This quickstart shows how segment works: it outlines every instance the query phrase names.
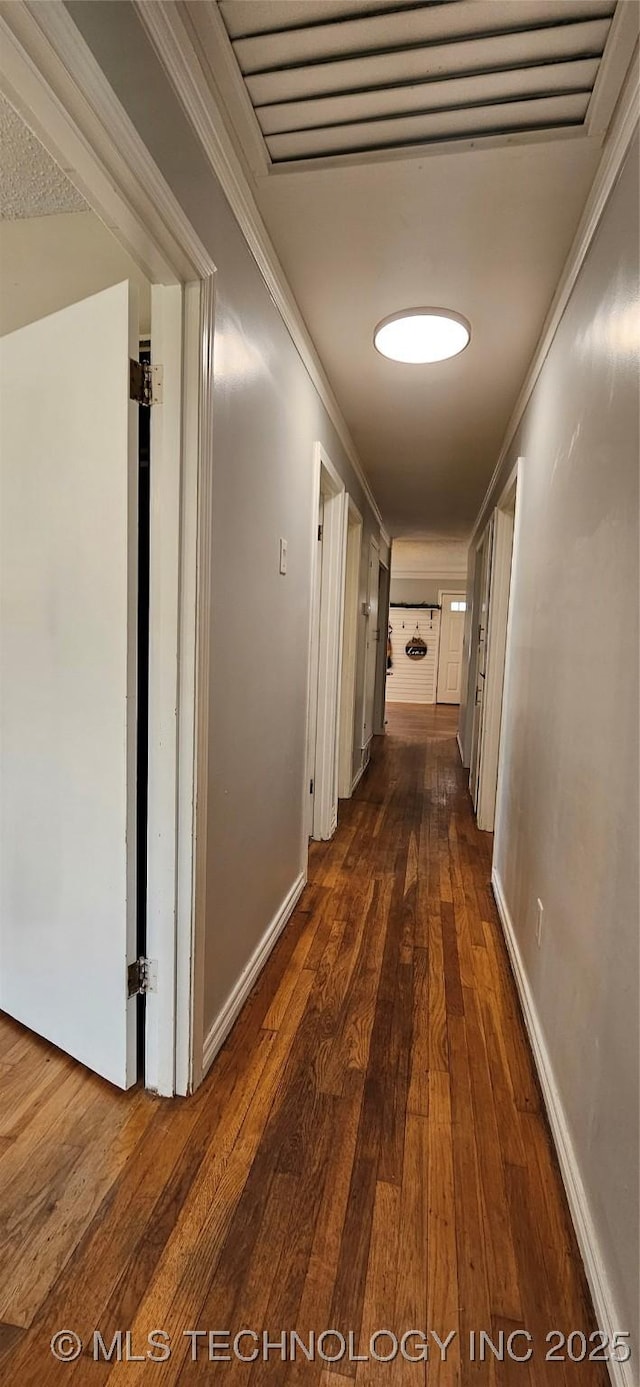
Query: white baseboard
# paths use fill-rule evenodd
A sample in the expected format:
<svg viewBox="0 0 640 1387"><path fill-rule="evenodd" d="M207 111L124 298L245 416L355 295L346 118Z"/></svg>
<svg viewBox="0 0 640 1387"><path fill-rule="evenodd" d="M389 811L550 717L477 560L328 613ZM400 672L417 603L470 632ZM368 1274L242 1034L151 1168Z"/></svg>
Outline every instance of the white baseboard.
<svg viewBox="0 0 640 1387"><path fill-rule="evenodd" d="M266 962L268 957L297 904L307 881L306 868L297 878L259 942L254 952L205 1037L203 1052L203 1074L206 1074L228 1034Z"/></svg>
<svg viewBox="0 0 640 1387"><path fill-rule="evenodd" d="M575 1151L543 1032L499 876L494 867L491 879L493 891L502 925L555 1145L572 1218L590 1289L599 1328L611 1339L615 1332L627 1329L619 1320ZM632 1364L609 1361L608 1368L613 1387L634 1387Z"/></svg>
<svg viewBox="0 0 640 1387"><path fill-rule="evenodd" d="M460 756L461 761L464 767L464 757L462 744L459 732L459 730L456 734L456 741L458 748Z"/></svg>
<svg viewBox="0 0 640 1387"><path fill-rule="evenodd" d="M362 764L359 769L356 773L353 779L351 789L351 796L354 793L363 776L364 772L366 768L365 764ZM368 766L369 762L366 763Z"/></svg>

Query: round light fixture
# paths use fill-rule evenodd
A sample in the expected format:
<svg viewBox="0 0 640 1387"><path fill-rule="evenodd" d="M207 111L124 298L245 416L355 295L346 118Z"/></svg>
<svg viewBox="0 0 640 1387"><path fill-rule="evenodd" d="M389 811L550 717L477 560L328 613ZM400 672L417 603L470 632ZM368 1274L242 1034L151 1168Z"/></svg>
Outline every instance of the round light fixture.
<svg viewBox="0 0 640 1387"><path fill-rule="evenodd" d="M471 329L466 319L457 313L441 308L412 308L396 313L382 320L374 330L374 345L381 354L389 359L405 363L418 364L438 362L454 356L463 351L470 341Z"/></svg>

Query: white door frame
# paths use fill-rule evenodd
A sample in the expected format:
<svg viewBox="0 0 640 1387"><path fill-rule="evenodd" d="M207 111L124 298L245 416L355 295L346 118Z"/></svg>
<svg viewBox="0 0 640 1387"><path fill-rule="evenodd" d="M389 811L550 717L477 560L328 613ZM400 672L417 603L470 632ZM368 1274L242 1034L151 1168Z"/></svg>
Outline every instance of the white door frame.
<svg viewBox="0 0 640 1387"><path fill-rule="evenodd" d="M481 724L480 768L477 810L477 822L480 829L491 832L494 828L499 764L499 756L506 663L507 634L512 576L515 558L515 522L518 499L517 486L519 464L518 460L498 500L494 513L491 591L487 637L486 673Z"/></svg>
<svg viewBox="0 0 640 1387"><path fill-rule="evenodd" d="M354 774L353 770L354 752L355 712L357 686L357 644L363 521L361 514L352 498L347 496L347 543L345 565L345 590L340 701L338 775L338 798L348 798L353 794Z"/></svg>
<svg viewBox="0 0 640 1387"><path fill-rule="evenodd" d="M21 0L13 0L0 12L0 89L144 272L152 286L152 356L164 366L164 403L154 408L152 449L150 609L148 898L147 954L157 962L157 989L146 996L145 1085L164 1095L186 1092L199 1081L201 1005L193 979L202 977L203 922L206 906L204 858L206 796L197 796L198 783L206 783L209 664L208 617L210 557L212 362L215 266L76 27L61 0L30 8Z"/></svg>
<svg viewBox="0 0 640 1387"><path fill-rule="evenodd" d="M309 750L308 776L312 808L311 837L320 840L331 839L337 825L339 715L344 609L345 560L347 540L347 510L345 484L321 443L317 441L314 448L313 522L317 524L318 501L322 495L324 506L322 542L312 544L312 562L310 640L309 644L308 733L315 723L315 736L308 736ZM319 621L316 628L312 618L319 596ZM313 674L317 668L317 686Z"/></svg>
<svg viewBox="0 0 640 1387"><path fill-rule="evenodd" d="M368 763L373 735L375 708L375 687L376 659L371 667L373 671L373 685L371 689L371 726L367 733L366 727L367 701L369 689L369 672L368 647L371 637L371 618L372 596L375 584L376 594L379 590L380 546L373 534L369 541L367 580L367 597L365 605L365 630L363 676L363 696L361 742L362 762L363 768Z"/></svg>
<svg viewBox="0 0 640 1387"><path fill-rule="evenodd" d="M474 808L477 812L481 767L482 737L482 723L484 711L486 674L488 625L491 597L491 575L493 536L493 515L491 515L477 543L474 579L474 607L472 615L472 633L474 641L473 672L473 698L469 785ZM484 645L484 670L482 676L479 669L480 645ZM482 698L478 701L478 680L483 676ZM487 599L487 610L481 627L482 611L485 595ZM483 632L483 641L479 640L481 628Z"/></svg>
<svg viewBox="0 0 640 1387"><path fill-rule="evenodd" d="M385 731L387 656L387 645L390 598L390 561L386 561L379 556L378 624L376 672L374 695L374 706L373 729L374 735L384 735Z"/></svg>

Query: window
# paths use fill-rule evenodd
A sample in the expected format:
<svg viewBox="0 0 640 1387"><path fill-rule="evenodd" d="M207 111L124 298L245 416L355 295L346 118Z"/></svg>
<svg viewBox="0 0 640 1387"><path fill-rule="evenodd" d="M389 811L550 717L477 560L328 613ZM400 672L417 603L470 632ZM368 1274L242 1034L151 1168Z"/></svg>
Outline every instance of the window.
<svg viewBox="0 0 640 1387"><path fill-rule="evenodd" d="M466 600L453 600L450 605L450 610L457 612L462 612L466 611Z"/></svg>

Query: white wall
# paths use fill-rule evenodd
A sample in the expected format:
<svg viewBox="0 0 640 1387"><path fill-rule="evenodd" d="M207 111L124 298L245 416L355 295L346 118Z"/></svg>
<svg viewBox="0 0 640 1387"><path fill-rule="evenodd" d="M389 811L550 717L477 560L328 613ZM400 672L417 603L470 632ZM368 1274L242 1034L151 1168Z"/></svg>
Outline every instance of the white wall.
<svg viewBox="0 0 640 1387"><path fill-rule="evenodd" d="M303 796L308 792L305 740L312 530L317 507L312 478L314 443L321 440L363 517L360 603L365 600L369 539L380 529L359 481L258 270L236 222L130 4L96 1L67 7L216 264L214 515L211 621L212 651L210 777L208 787L208 899L210 907L206 944L205 1031L212 1027L260 940L307 863L302 831ZM361 763L364 618L358 618L358 696L355 715L354 771ZM279 576L279 537L288 540L288 573Z"/></svg>
<svg viewBox="0 0 640 1387"><path fill-rule="evenodd" d="M437 663L440 635L440 611L434 609L395 607L389 609L389 627L391 632L392 666L387 676L386 691L387 702L401 702L435 704L437 688ZM423 639L427 647L427 654L419 660L411 659L406 652L406 645L416 633Z"/></svg>
<svg viewBox="0 0 640 1387"><path fill-rule="evenodd" d="M438 602L440 589L465 591L467 563L467 542L456 540L416 540L394 539L392 547L391 574L391 601L395 603L409 603Z"/></svg>
<svg viewBox="0 0 640 1387"><path fill-rule="evenodd" d="M638 1135L639 1131L638 910L638 385L640 322L638 298L638 148L636 139L604 214L495 491L520 455L517 555L513 583L495 865L551 1071L584 1192L586 1216L616 1328L631 1331L638 1346ZM542 947L535 945L536 898L545 905ZM637 1355L628 1382L640 1381Z"/></svg>
<svg viewBox="0 0 640 1387"><path fill-rule="evenodd" d="M150 286L136 264L93 211L61 213L0 222L0 336L1 336L128 278L137 286L141 335L148 335L150 328Z"/></svg>

